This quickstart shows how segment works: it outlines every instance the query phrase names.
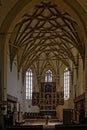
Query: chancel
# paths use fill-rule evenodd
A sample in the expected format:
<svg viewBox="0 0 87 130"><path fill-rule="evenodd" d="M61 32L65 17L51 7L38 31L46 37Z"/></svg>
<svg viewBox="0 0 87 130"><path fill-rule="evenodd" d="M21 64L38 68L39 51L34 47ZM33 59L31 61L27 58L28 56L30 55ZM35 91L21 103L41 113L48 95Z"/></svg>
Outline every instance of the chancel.
<svg viewBox="0 0 87 130"><path fill-rule="evenodd" d="M82 128L87 129L87 44L87 0L0 0L0 63L0 130L10 130L27 129L33 130L40 129L44 130L51 129L55 130L57 129L78 128Z"/></svg>

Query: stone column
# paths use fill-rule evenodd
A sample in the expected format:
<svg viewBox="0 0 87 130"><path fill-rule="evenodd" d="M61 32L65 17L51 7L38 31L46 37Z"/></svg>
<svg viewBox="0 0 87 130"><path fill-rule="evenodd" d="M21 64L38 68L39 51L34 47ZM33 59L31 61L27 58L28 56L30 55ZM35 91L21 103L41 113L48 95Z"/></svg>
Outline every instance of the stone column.
<svg viewBox="0 0 87 130"><path fill-rule="evenodd" d="M1 109L3 106L4 96L4 43L2 42L3 40L3 36L4 38L3 34L1 35L0 36L0 107L1 111L0 109L0 127L4 127L4 110Z"/></svg>
<svg viewBox="0 0 87 130"><path fill-rule="evenodd" d="M85 58L85 62L84 75L84 83L85 95L85 116L87 119L87 48L86 51Z"/></svg>
<svg viewBox="0 0 87 130"><path fill-rule="evenodd" d="M41 82L41 75L38 75L37 78L38 87L37 90L39 88L40 90Z"/></svg>

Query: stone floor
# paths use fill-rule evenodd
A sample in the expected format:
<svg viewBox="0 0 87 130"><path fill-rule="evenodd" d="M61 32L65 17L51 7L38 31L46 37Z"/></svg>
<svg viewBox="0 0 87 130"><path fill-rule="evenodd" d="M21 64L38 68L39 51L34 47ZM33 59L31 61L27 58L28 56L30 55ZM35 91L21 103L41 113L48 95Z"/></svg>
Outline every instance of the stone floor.
<svg viewBox="0 0 87 130"><path fill-rule="evenodd" d="M46 125L46 120L42 119L36 119L32 120L26 120L24 124L25 125L43 125L43 128L47 128L51 127L51 128L56 126L54 125L59 125L64 123L57 121L59 120L55 120L51 119L53 120L48 120L48 123Z"/></svg>

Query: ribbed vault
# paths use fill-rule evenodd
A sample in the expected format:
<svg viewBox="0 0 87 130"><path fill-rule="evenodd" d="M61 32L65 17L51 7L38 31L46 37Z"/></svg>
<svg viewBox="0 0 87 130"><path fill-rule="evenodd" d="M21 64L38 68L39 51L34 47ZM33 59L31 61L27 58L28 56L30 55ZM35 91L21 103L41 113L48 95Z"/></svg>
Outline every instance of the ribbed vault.
<svg viewBox="0 0 87 130"><path fill-rule="evenodd" d="M70 63L72 62L73 65L77 66L77 56L82 59L83 62L84 58L84 48L81 37L80 36L78 24L70 15L70 14L61 9L55 4L51 2L41 2L36 5L32 13L26 12L25 13L21 18L18 23L15 24L15 27L11 36L9 40L10 59L11 69L15 56L17 56L18 64L18 71L20 71L21 67L24 73L25 73L28 68L37 66L37 67L41 67L42 71L46 66L50 66L55 69L53 70L55 71L56 66L60 66L63 64L68 67L70 68ZM40 62L40 66L37 65L39 65Z"/></svg>

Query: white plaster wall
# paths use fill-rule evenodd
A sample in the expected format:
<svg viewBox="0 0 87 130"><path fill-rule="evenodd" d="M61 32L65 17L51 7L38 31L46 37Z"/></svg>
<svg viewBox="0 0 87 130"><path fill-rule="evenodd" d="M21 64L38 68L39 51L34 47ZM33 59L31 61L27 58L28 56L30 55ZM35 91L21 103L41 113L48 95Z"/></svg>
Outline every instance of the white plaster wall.
<svg viewBox="0 0 87 130"><path fill-rule="evenodd" d="M22 90L21 92L22 86L22 78L20 77L22 77L20 72L19 74L19 78L18 80L17 66L16 57L14 62L13 65L12 70L11 72L10 67L9 56L7 56L7 94L8 94L17 98L18 98L18 102L21 102L22 100L22 96L21 98L22 95L21 94Z"/></svg>
<svg viewBox="0 0 87 130"><path fill-rule="evenodd" d="M7 57L7 94L8 94L17 98L18 98L18 108L20 103L20 110L23 112L39 112L39 107L37 106L32 106L32 101L26 100L26 88L25 83L23 87L22 80L22 73L20 70L19 77L18 79L17 66L17 64L16 57L13 64L12 71L10 71L10 68L9 55Z"/></svg>

